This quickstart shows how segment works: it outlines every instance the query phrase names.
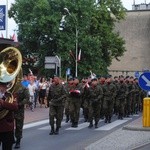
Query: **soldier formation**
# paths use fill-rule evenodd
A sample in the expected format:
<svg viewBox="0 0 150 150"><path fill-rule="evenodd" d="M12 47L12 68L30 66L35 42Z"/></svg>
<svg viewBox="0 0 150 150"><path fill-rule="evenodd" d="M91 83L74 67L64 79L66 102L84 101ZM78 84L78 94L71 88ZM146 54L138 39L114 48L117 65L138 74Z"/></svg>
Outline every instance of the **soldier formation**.
<svg viewBox="0 0 150 150"><path fill-rule="evenodd" d="M114 113L117 117L117 119L122 119L124 118L142 111L142 106L143 98L146 97L146 92L141 89L138 84L138 79L131 76L124 77L122 75L118 77L116 75L113 79L111 76L103 77L105 76L97 77L95 76L93 77L83 78L80 83L78 78L69 78L67 82L64 81L55 75L50 81L46 81L42 78L38 81L33 75L29 75L30 79L27 80L25 75L23 80L20 84L19 88L15 94L17 102L12 103L5 102L4 97L4 93L6 93L7 84L0 83L0 88L1 89L0 96L0 109L5 108L9 110L9 105L11 105L11 108L8 114L8 117L11 116L12 120L11 128L8 128L5 119L7 116L3 119L1 119L1 129L0 133L2 133L0 137L2 144L3 150L13 149L12 148L13 143L15 142L15 147L16 149L20 148L20 144L22 137L23 126L24 118L24 109L26 104L28 104L30 109L33 111L36 106L37 99L38 100L41 108L43 103L47 109L49 106L49 123L51 127L50 135L55 135L59 134L59 130L61 127L61 123L65 113L66 123L70 122L73 129L78 127L81 109L85 120L85 122L89 122L88 129L93 127L98 128L98 124L100 119L104 119L105 123L111 123L111 119ZM4 132L6 128L9 129L9 132ZM6 137L5 139L3 135L3 131ZM9 138L12 140L5 140ZM15 122L15 129L14 126L14 120ZM12 113L15 115L12 117ZM32 85L34 81L34 86ZM15 140L14 136L15 134Z"/></svg>
<svg viewBox="0 0 150 150"><path fill-rule="evenodd" d="M98 128L98 123L101 118L105 119L105 123L111 123L112 114L116 114L117 118L122 120L124 117L128 117L131 115L136 114L140 111L142 111L142 103L143 99L146 95L146 92L140 89L138 85L138 79L131 76L126 77L122 76L112 78L111 76L94 78L89 77L87 78L83 78L81 83L77 78L69 78L66 83L62 82L59 77L54 77L51 87L49 88L48 95L47 99L50 106L49 116L50 124L51 128L50 135L59 134L59 129L61 126L61 122L63 119L63 112L65 112L66 118L66 122L71 121L71 127L75 128L79 127L78 126L80 111L82 107L84 118L85 118L85 122L89 122L89 128L93 127ZM54 119L56 119L56 128L55 130L54 123Z"/></svg>

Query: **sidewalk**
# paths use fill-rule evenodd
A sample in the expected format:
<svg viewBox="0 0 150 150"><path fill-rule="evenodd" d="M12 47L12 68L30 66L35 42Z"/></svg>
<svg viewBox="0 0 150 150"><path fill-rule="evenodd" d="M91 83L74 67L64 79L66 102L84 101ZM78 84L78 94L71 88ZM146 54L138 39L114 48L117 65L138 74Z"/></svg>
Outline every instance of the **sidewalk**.
<svg viewBox="0 0 150 150"><path fill-rule="evenodd" d="M113 132L107 136L92 144L85 148L85 150L120 150L131 150L140 146L143 145L150 143L150 127L143 127L142 122L142 117L139 118L133 121L127 125L125 126L121 129L119 129L114 132Z"/></svg>
<svg viewBox="0 0 150 150"><path fill-rule="evenodd" d="M143 127L142 121L142 117L139 118L127 125L123 127L124 130L128 130L139 131L150 131L150 127Z"/></svg>
<svg viewBox="0 0 150 150"><path fill-rule="evenodd" d="M49 108L45 108L44 105L41 109L38 105L34 110L34 112L33 112L28 108L25 109L25 118L24 123L26 124L38 121L48 119L49 117Z"/></svg>

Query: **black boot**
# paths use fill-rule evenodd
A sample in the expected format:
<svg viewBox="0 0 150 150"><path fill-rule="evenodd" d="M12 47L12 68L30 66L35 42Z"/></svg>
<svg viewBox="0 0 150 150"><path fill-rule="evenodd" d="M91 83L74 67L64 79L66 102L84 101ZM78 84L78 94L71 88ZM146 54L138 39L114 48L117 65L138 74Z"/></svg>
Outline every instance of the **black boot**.
<svg viewBox="0 0 150 150"><path fill-rule="evenodd" d="M74 128L75 126L75 121L72 119L71 118L71 123L73 124L70 126Z"/></svg>
<svg viewBox="0 0 150 150"><path fill-rule="evenodd" d="M108 121L108 116L105 116L105 121L103 122L107 123Z"/></svg>
<svg viewBox="0 0 150 150"><path fill-rule="evenodd" d="M108 123L111 123L111 116L109 116L108 119Z"/></svg>
<svg viewBox="0 0 150 150"><path fill-rule="evenodd" d="M69 115L67 115L66 118L66 123L68 123L69 119Z"/></svg>
<svg viewBox="0 0 150 150"><path fill-rule="evenodd" d="M98 128L98 122L96 120L95 124L95 128Z"/></svg>
<svg viewBox="0 0 150 150"><path fill-rule="evenodd" d="M56 127L55 135L58 135L59 133L59 127Z"/></svg>
<svg viewBox="0 0 150 150"><path fill-rule="evenodd" d="M17 139L16 142L14 149L15 147L15 149L19 149L20 147L20 139Z"/></svg>
<svg viewBox="0 0 150 150"><path fill-rule="evenodd" d="M91 120L89 125L88 128L92 128L93 126L93 122Z"/></svg>
<svg viewBox="0 0 150 150"><path fill-rule="evenodd" d="M78 126L78 122L75 122L74 124L74 128L77 128Z"/></svg>
<svg viewBox="0 0 150 150"><path fill-rule="evenodd" d="M54 126L51 127L51 133L50 131L49 135L53 135L55 133L54 128Z"/></svg>

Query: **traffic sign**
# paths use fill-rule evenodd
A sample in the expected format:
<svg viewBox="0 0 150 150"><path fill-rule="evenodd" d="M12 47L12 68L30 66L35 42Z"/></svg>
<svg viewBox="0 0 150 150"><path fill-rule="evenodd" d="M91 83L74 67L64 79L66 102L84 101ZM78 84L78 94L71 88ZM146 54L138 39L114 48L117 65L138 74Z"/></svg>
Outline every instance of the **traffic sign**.
<svg viewBox="0 0 150 150"><path fill-rule="evenodd" d="M135 78L139 78L140 74L139 71L136 71L134 74Z"/></svg>
<svg viewBox="0 0 150 150"><path fill-rule="evenodd" d="M146 72L142 74L141 74L138 81L139 85L143 90L150 91L150 72Z"/></svg>
<svg viewBox="0 0 150 150"><path fill-rule="evenodd" d="M55 56L46 56L45 59L45 63L54 63L59 64L59 61L57 57Z"/></svg>
<svg viewBox="0 0 150 150"><path fill-rule="evenodd" d="M56 64L52 63L54 64L50 63L52 64L45 64L45 69L55 69L56 68Z"/></svg>
<svg viewBox="0 0 150 150"><path fill-rule="evenodd" d="M69 74L70 76L71 72L70 67L69 69L68 67L66 72L68 76Z"/></svg>

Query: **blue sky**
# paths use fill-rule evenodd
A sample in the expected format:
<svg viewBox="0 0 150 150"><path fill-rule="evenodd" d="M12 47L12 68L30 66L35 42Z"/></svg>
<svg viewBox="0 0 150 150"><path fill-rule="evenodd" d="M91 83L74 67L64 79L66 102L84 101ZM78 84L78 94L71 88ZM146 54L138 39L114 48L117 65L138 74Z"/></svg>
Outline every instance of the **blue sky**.
<svg viewBox="0 0 150 150"><path fill-rule="evenodd" d="M144 2L149 3L150 3L150 0L121 0L123 4L123 6L129 10L133 9L132 8L133 1L135 1L136 4L146 3ZM9 39L10 35L13 35L15 30L17 29L17 25L15 23L13 19L9 19L8 22L8 32L7 36ZM0 5L5 5L6 3L6 1L8 1L8 9L10 7L11 3L14 3L15 1L16 0L0 0ZM0 35L2 32L5 38L6 36L6 31L0 31L1 32Z"/></svg>

